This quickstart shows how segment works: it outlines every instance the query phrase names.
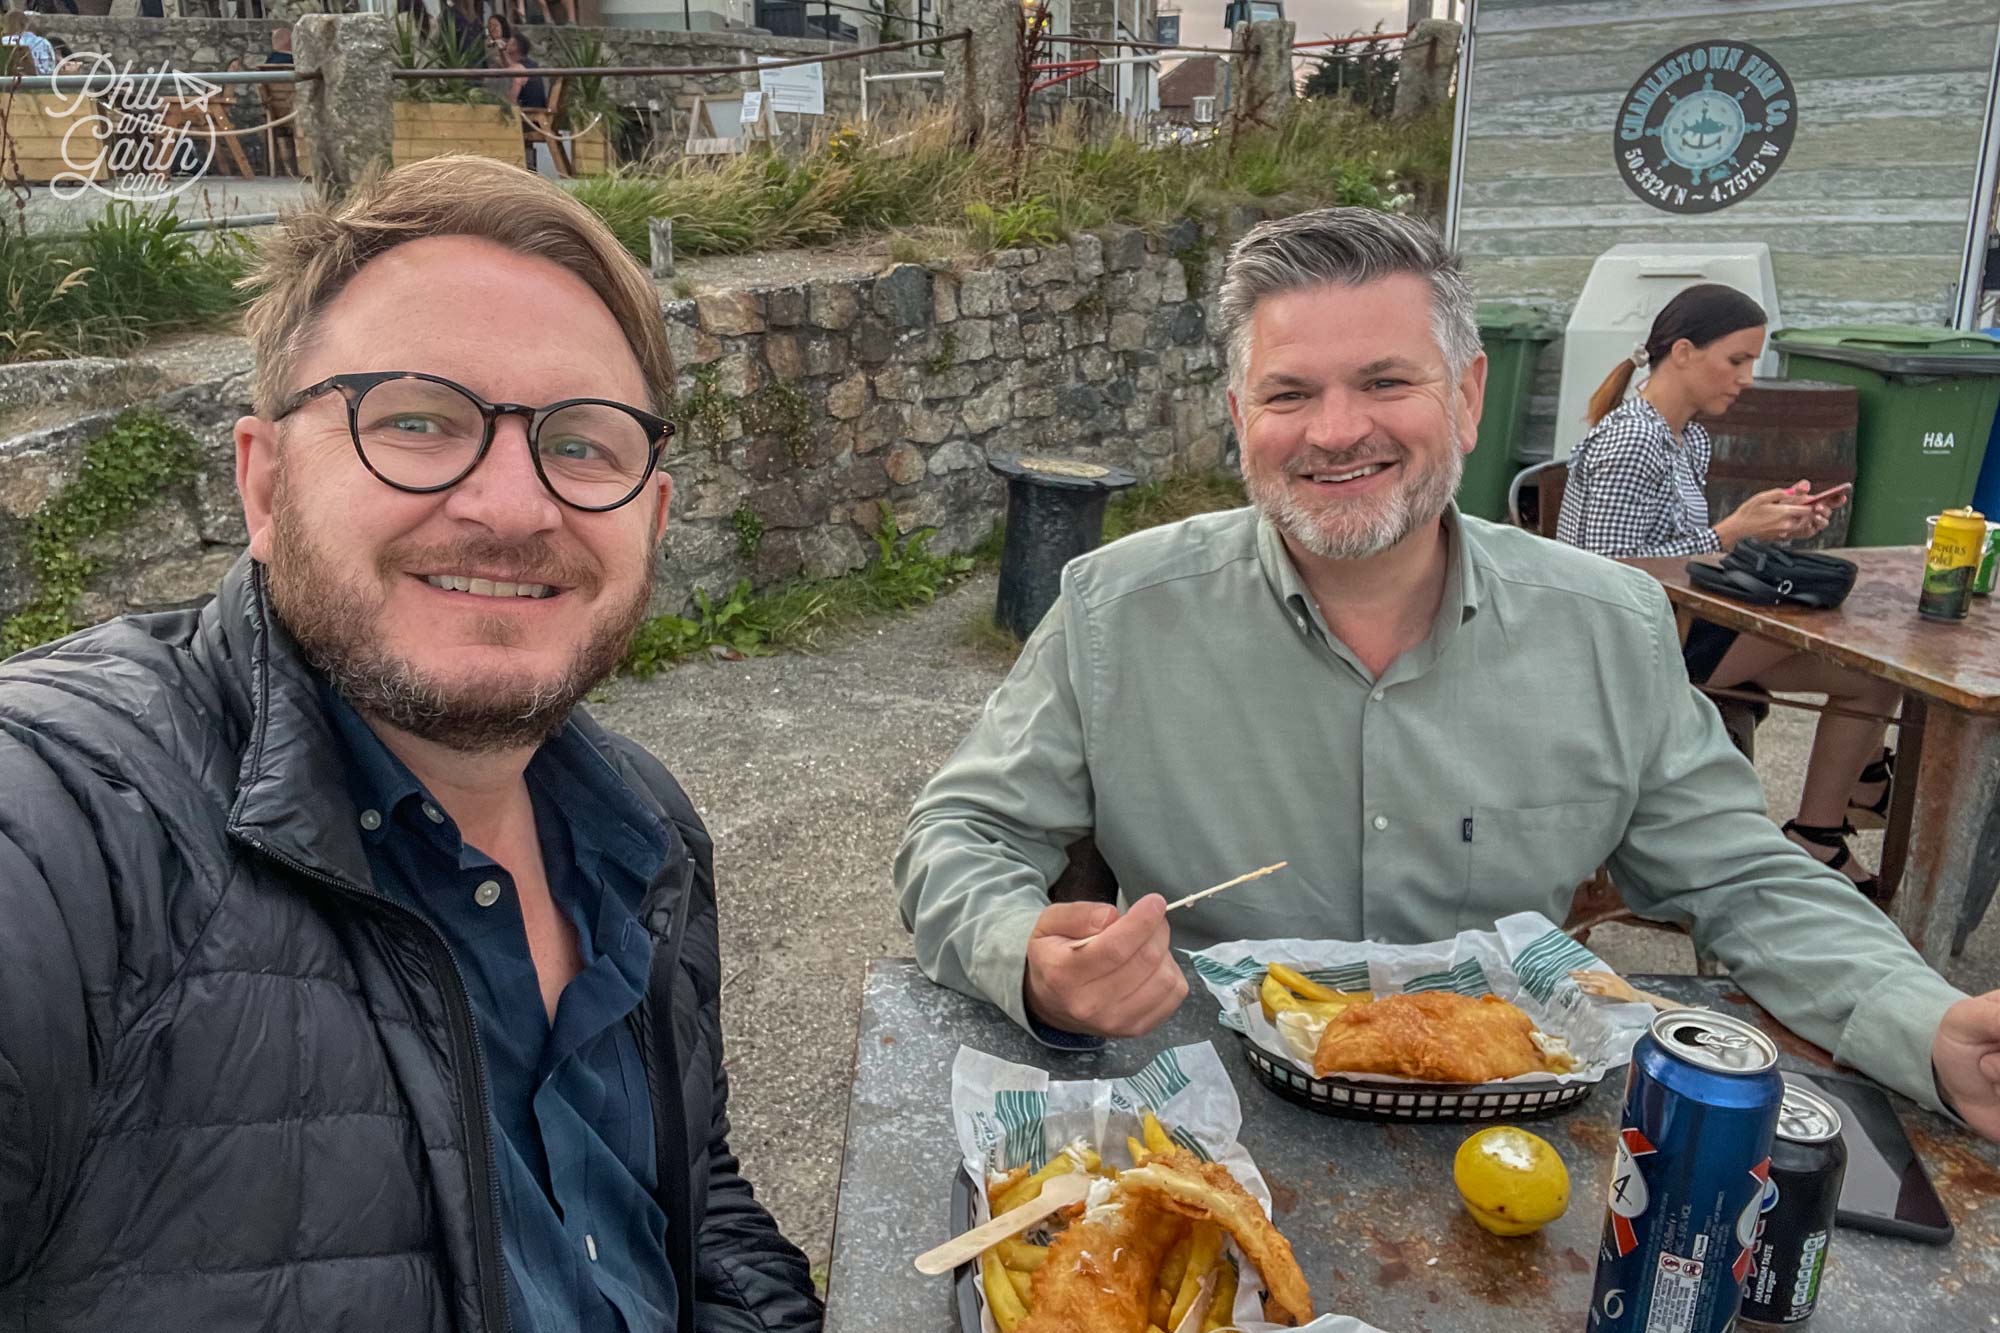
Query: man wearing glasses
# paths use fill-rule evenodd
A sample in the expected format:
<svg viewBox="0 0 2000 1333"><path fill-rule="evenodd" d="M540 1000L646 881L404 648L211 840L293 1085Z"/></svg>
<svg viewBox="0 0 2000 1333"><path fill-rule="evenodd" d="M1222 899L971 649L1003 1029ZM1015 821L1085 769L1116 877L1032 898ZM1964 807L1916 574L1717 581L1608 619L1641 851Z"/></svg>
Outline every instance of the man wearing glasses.
<svg viewBox="0 0 2000 1333"><path fill-rule="evenodd" d="M756 1201L728 1149L710 841L686 797L658 761L574 707L614 667L645 610L672 483L659 468L673 375L655 290L604 227L559 189L500 163L448 157L397 170L347 200L291 215L266 247L248 327L257 357L254 414L236 423L237 473L252 544L207 608L109 623L0 664L0 1326L48 1330L584 1330L623 1333L817 1330L821 1321L804 1260ZM538 329L531 355L511 333Z"/></svg>

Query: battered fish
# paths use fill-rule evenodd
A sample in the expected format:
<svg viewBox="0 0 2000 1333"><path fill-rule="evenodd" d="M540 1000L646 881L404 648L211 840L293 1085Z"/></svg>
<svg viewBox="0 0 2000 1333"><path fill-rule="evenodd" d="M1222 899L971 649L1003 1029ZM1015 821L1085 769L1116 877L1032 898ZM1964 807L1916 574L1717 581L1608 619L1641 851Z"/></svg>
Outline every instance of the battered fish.
<svg viewBox="0 0 2000 1333"><path fill-rule="evenodd" d="M1152 1294L1167 1254L1188 1224L1185 1218L1106 1180L1095 1185L1082 1216L1056 1235L1041 1266L1033 1273L1033 1306L1015 1333L1146 1333Z"/></svg>
<svg viewBox="0 0 2000 1333"><path fill-rule="evenodd" d="M1533 1039L1534 1022L1516 1006L1492 994L1474 998L1446 991L1388 995L1373 1002L1348 1007L1329 1020L1314 1052L1313 1069L1318 1077L1333 1073L1386 1074L1439 1083L1481 1083L1536 1072L1566 1072L1568 1064L1544 1055Z"/></svg>
<svg viewBox="0 0 2000 1333"><path fill-rule="evenodd" d="M1152 1156L1145 1165L1120 1173L1120 1186L1142 1198L1156 1195L1170 1207L1216 1223L1229 1233L1261 1278L1266 1292L1265 1313L1268 1321L1293 1327L1310 1322L1313 1314L1309 1288L1288 1241L1265 1216L1261 1206L1223 1166L1181 1152Z"/></svg>

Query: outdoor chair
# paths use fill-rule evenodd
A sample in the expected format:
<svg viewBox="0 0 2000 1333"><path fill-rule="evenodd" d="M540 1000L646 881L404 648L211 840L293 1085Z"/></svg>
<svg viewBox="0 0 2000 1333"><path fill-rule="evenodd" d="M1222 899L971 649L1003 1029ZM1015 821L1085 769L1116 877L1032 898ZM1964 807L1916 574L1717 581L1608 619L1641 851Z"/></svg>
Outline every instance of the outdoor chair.
<svg viewBox="0 0 2000 1333"><path fill-rule="evenodd" d="M296 108L297 85L287 82L255 84L266 122L266 159L272 175L300 175L293 123L276 123L292 115ZM293 66L264 64L256 67L261 70L291 70Z"/></svg>
<svg viewBox="0 0 2000 1333"><path fill-rule="evenodd" d="M515 107L520 124L525 152L532 171L535 145L539 143L548 145L558 174L565 179L576 175L568 137L558 130L566 82L563 78L549 79L544 75L548 88L548 106L544 109Z"/></svg>

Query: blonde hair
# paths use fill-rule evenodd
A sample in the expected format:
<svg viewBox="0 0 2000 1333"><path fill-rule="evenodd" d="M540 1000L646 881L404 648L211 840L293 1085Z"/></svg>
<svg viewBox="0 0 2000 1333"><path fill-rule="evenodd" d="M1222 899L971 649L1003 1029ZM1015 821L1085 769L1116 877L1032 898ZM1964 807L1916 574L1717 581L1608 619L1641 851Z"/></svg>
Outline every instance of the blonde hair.
<svg viewBox="0 0 2000 1333"><path fill-rule="evenodd" d="M520 254L543 258L580 277L598 295L618 323L645 377L651 410L664 414L674 395L675 378L657 290L599 217L561 188L520 167L477 156L449 155L413 163L364 179L342 201L319 200L285 216L243 285L257 291L244 316L255 359L254 411L269 419L290 391L299 360L314 338L321 312L367 262L405 242L433 236L459 235L488 240Z"/></svg>

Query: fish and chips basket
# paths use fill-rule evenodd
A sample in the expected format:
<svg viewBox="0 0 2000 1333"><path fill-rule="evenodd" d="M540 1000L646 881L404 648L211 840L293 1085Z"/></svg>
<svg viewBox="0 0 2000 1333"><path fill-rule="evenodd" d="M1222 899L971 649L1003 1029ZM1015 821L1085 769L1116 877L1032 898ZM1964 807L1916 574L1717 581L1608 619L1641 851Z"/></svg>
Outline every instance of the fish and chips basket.
<svg viewBox="0 0 2000 1333"><path fill-rule="evenodd" d="M952 1117L962 1159L950 1206L954 1235L990 1219L987 1185L1020 1167L1037 1172L1068 1153L1074 1162L1089 1148L1108 1169L1134 1166L1128 1143L1164 1132L1176 1146L1225 1168L1270 1217L1271 1193L1252 1158L1237 1140L1242 1113L1233 1085L1213 1044L1206 1042L1164 1050L1134 1075L1114 1079L1058 1081L1046 1071L961 1046L952 1069ZM1232 1262L1238 1275L1234 1300L1221 1326L1247 1333L1266 1333L1282 1327L1265 1321L1259 1274L1225 1231L1221 1261ZM989 1306L980 1260L962 1265L954 1274L954 1300L962 1333L1000 1333L1000 1324ZM1308 1333L1382 1333L1369 1325L1347 1316L1320 1315L1301 1327ZM1027 1240L1046 1242L1050 1236L1037 1230Z"/></svg>
<svg viewBox="0 0 2000 1333"><path fill-rule="evenodd" d="M1451 940L1404 946L1330 940L1285 939L1234 941L1190 954L1196 972L1220 1006L1220 1023L1241 1036L1245 1055L1260 1079L1286 1098L1326 1114L1371 1120L1435 1122L1530 1118L1565 1111L1585 1099L1610 1070L1626 1063L1653 1016L1650 1006L1594 1000L1569 975L1574 970L1610 970L1600 959L1537 912L1503 917L1491 931L1463 931ZM1261 988L1273 964L1281 964L1334 992L1387 994L1445 990L1469 996L1497 995L1525 1012L1552 1049L1575 1061L1567 1073L1529 1073L1485 1083L1432 1083L1378 1073L1314 1073L1309 1031L1300 1023L1275 1021L1264 1012Z"/></svg>

